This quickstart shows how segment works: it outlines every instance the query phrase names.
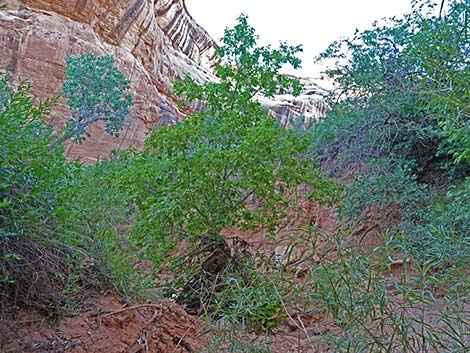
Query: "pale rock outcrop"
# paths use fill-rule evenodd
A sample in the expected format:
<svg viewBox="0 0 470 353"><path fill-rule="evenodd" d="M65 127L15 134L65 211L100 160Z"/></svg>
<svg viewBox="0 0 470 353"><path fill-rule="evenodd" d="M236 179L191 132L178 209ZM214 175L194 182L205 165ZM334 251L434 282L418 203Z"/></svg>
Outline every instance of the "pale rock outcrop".
<svg viewBox="0 0 470 353"><path fill-rule="evenodd" d="M328 104L325 101L324 96L329 92L321 86L322 82L313 78L299 78L303 88L299 96L295 97L291 94L276 95L272 98L257 97L258 99L264 106L268 108L272 116L273 116L285 126L290 126L290 121L303 116L306 122L315 122L325 115L329 108Z"/></svg>

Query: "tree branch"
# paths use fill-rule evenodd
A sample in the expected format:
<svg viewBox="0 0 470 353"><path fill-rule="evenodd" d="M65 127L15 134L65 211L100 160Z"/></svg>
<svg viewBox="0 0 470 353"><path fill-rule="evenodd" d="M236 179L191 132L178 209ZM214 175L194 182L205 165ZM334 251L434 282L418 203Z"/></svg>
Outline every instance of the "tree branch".
<svg viewBox="0 0 470 353"><path fill-rule="evenodd" d="M439 18L442 18L442 13L445 1L446 0L442 0L441 3L439 13Z"/></svg>

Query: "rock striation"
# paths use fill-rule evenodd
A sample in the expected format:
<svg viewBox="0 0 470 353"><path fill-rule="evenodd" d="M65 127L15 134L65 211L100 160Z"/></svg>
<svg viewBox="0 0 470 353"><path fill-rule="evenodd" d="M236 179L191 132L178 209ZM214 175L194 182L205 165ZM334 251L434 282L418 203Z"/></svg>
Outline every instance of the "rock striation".
<svg viewBox="0 0 470 353"><path fill-rule="evenodd" d="M214 66L215 62L213 61L215 52L216 44L209 34L200 26L198 25L190 15L183 0L158 0L155 5L157 24L170 39L171 43L185 55L198 64L204 70L210 69Z"/></svg>
<svg viewBox="0 0 470 353"><path fill-rule="evenodd" d="M303 88L299 96L295 97L291 94L276 95L272 98L269 99L262 97L257 98L264 106L268 108L272 116L273 116L285 126L289 126L292 119L295 119L303 116L305 122L313 122L317 121L326 114L329 109L328 105L325 101L324 97L328 94L328 90L322 87L319 80L312 78L299 78Z"/></svg>
<svg viewBox="0 0 470 353"><path fill-rule="evenodd" d="M83 144L66 146L67 157L81 157L84 162L91 162L109 155L112 150L132 146L139 148L143 145L147 132L156 126L172 124L184 118L190 111L178 108L176 97L172 95L172 82L188 74L200 82L216 79L213 73L216 44L210 36L189 14L183 0L6 0L7 10L0 11L0 68L8 67L14 80L24 79L31 82L33 92L40 100L60 94L67 56L92 52L97 55L111 54L115 57L117 65L130 81L135 104L118 139L104 133L103 125L98 123L90 127L91 136ZM301 97L279 96L272 100L263 102L280 121L287 121L292 116L302 114L317 117L323 114L326 108L317 94L321 91L315 84L308 83ZM70 113L63 99L55 107L48 119L58 128L62 127Z"/></svg>

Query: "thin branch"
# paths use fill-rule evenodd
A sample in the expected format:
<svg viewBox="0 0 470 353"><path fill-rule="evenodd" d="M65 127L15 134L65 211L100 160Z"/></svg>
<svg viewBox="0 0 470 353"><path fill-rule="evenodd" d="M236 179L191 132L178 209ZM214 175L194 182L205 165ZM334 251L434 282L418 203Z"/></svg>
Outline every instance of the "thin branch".
<svg viewBox="0 0 470 353"><path fill-rule="evenodd" d="M446 0L442 0L441 3L439 13L439 18L442 18L442 13L445 1Z"/></svg>
<svg viewBox="0 0 470 353"><path fill-rule="evenodd" d="M242 199L231 208L230 207L230 211L232 211L234 210L241 205L251 196L255 193L256 189L253 189L245 195Z"/></svg>
<svg viewBox="0 0 470 353"><path fill-rule="evenodd" d="M261 86L257 88L254 92L255 93L252 93L248 99L249 100L250 100L258 94L261 89Z"/></svg>
<svg viewBox="0 0 470 353"><path fill-rule="evenodd" d="M203 212L200 209L195 203L193 197L193 203L194 203L193 207L206 222L207 224L211 226L215 229L217 229L218 228L216 224Z"/></svg>
<svg viewBox="0 0 470 353"><path fill-rule="evenodd" d="M191 324L183 334L180 338L175 347L172 353L175 353L184 339L187 334L188 334L191 329L195 327L195 324L201 320L202 318L202 316L200 316L199 318L192 323Z"/></svg>
<svg viewBox="0 0 470 353"><path fill-rule="evenodd" d="M312 352L315 353L316 351L314 344L305 326L301 320L299 315L297 315L297 317L298 321L293 318L290 314L278 289L275 283L271 282L273 285L280 301L281 305L285 312L288 317L292 322L299 330L303 331L306 336L308 341L311 346Z"/></svg>
<svg viewBox="0 0 470 353"><path fill-rule="evenodd" d="M224 168L222 179L222 185L219 192L218 203L219 203L218 210L217 210L215 218L215 219L217 223L220 219L222 208L222 204L224 200L225 191L226 183L230 174L226 165Z"/></svg>
<svg viewBox="0 0 470 353"><path fill-rule="evenodd" d="M128 311L134 310L145 307L162 308L162 304L139 304L141 305L137 305L125 308L112 312L106 314L101 317L101 319L103 319L111 316L114 315Z"/></svg>
<svg viewBox="0 0 470 353"><path fill-rule="evenodd" d="M159 316L161 317L163 314L163 308L161 303L160 305L160 310L155 310L154 314L151 318L151 319L146 322L142 327L141 330L143 330L152 322Z"/></svg>

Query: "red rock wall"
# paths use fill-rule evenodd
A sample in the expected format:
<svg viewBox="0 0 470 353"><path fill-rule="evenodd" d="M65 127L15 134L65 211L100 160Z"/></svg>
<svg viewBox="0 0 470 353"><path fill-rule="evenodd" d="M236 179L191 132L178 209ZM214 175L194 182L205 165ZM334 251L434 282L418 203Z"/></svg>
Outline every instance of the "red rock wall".
<svg viewBox="0 0 470 353"><path fill-rule="evenodd" d="M185 112L178 110L175 97L171 95L173 81L188 73L201 82L211 77L211 61L215 45L206 32L195 23L186 11L183 0L165 1L143 0L8 0L8 10L0 12L0 67L4 68L8 66L14 75L15 80L24 79L32 83L33 93L42 99L60 94L67 56L92 52L98 55L112 54L116 59L117 65L131 82L135 105L126 121L120 139L105 134L101 123L90 127L91 136L83 144L66 146L67 157L81 157L88 162L108 156L113 149L131 146L141 147L148 131L155 126L171 124L184 117ZM70 113L64 101L60 101L49 118L58 127L63 126Z"/></svg>

